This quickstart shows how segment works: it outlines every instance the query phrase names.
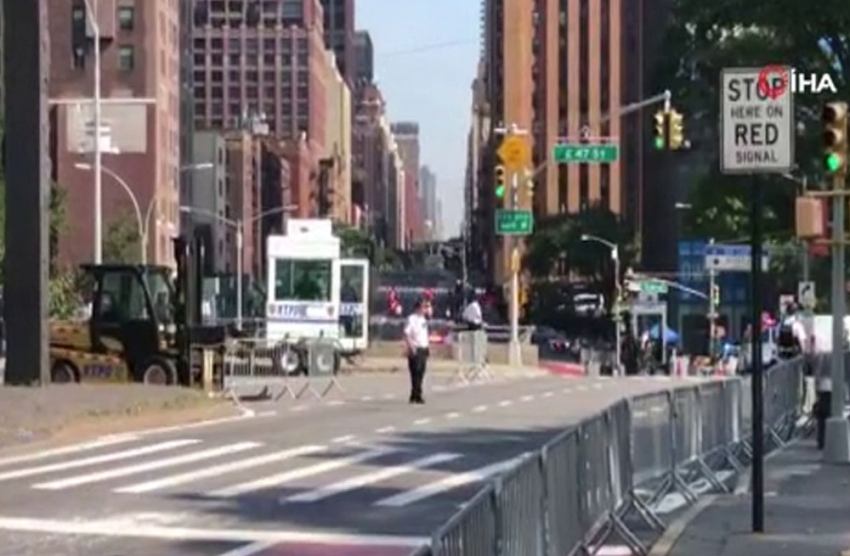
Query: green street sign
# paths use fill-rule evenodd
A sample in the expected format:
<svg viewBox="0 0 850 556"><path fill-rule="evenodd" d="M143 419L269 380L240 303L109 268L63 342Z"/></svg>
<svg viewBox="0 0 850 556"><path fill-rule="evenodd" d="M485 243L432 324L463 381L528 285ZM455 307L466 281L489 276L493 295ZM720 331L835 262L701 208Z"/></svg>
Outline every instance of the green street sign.
<svg viewBox="0 0 850 556"><path fill-rule="evenodd" d="M560 144L553 147L553 157L556 163L566 164L577 163L609 163L616 162L619 157L619 146L615 144Z"/></svg>
<svg viewBox="0 0 850 556"><path fill-rule="evenodd" d="M495 225L497 235L528 235L532 233L533 229L533 215L531 211L527 210L497 210L495 216Z"/></svg>
<svg viewBox="0 0 850 556"><path fill-rule="evenodd" d="M668 284L661 282L652 280L640 281L640 291L647 294L666 294L668 291Z"/></svg>

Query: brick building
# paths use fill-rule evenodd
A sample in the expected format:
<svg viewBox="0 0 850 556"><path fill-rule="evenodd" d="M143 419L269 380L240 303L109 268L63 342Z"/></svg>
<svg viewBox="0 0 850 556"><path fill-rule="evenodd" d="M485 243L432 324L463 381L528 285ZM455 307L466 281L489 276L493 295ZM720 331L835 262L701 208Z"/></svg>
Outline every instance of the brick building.
<svg viewBox="0 0 850 556"><path fill-rule="evenodd" d="M150 206L148 261L171 265L175 262L171 238L179 232L180 133L179 124L179 15L177 3L167 0L123 1L99 1L96 16L100 33L102 110L101 145L116 151L102 156L103 237L117 221L134 213L130 196L115 177L127 184L145 216ZM85 3L75 0L54 0L50 2L49 29L51 38L50 91L51 152L54 179L66 192L66 212L72 215L59 239L59 262L68 266L92 260L94 243L94 181L92 172L78 167L90 163L96 132L93 128L93 28L88 24Z"/></svg>

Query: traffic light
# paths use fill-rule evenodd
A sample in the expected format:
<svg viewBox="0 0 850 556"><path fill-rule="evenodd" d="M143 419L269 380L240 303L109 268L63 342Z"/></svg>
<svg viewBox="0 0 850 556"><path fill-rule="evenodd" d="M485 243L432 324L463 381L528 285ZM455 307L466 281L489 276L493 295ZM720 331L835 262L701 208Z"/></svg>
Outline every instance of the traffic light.
<svg viewBox="0 0 850 556"><path fill-rule="evenodd" d="M710 299L712 310L713 310L719 306L721 301L721 294L719 285L713 284L711 290L710 295L711 299Z"/></svg>
<svg viewBox="0 0 850 556"><path fill-rule="evenodd" d="M685 143L684 134L683 115L674 110L668 114L669 122L669 136L668 141L670 150L678 150L684 147Z"/></svg>
<svg viewBox="0 0 850 556"><path fill-rule="evenodd" d="M667 129L668 115L665 111L661 110L654 114L654 139L653 143L656 150L662 150L666 148L668 143L667 138Z"/></svg>
<svg viewBox="0 0 850 556"><path fill-rule="evenodd" d="M822 120L824 128L823 132L824 158L825 168L828 174L836 176L846 176L847 169L848 144L847 140L848 124L848 104L843 102L830 102L823 107Z"/></svg>
<svg viewBox="0 0 850 556"><path fill-rule="evenodd" d="M495 183L496 187L495 192L497 198L502 198L505 196L506 188L506 171L504 165L497 165L494 172L495 176Z"/></svg>

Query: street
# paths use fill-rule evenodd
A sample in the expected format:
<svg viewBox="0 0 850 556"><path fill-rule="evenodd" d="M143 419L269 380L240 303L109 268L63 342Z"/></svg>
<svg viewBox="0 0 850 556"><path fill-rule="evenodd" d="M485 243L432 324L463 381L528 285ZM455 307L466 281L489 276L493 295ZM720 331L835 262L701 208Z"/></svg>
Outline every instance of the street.
<svg viewBox="0 0 850 556"><path fill-rule="evenodd" d="M656 378L586 379L541 376L460 387L435 386L425 406L408 406L403 377L385 376L366 379L334 401L285 401L256 405L256 417L220 423L109 437L83 444L0 458L0 490L4 503L0 518L0 554L80 554L109 556L144 554L219 555L238 547L236 554L360 554L359 549L376 556L383 545L388 556L408 554L477 492L483 482L505 469L515 457L541 446L564 427L620 398L670 387L676 381Z"/></svg>

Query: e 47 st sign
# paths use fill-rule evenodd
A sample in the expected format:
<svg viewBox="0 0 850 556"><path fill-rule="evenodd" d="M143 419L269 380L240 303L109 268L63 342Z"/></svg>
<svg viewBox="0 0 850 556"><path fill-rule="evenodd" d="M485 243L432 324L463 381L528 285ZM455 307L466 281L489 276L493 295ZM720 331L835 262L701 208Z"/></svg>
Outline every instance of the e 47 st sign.
<svg viewBox="0 0 850 556"><path fill-rule="evenodd" d="M764 69L751 68L726 68L721 73L721 100L720 104L721 134L721 170L728 174L789 173L794 167L794 156L795 124L793 94L787 72L785 79L766 76Z"/></svg>

